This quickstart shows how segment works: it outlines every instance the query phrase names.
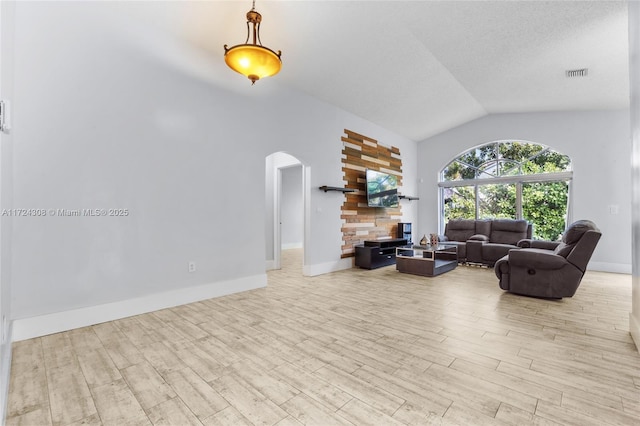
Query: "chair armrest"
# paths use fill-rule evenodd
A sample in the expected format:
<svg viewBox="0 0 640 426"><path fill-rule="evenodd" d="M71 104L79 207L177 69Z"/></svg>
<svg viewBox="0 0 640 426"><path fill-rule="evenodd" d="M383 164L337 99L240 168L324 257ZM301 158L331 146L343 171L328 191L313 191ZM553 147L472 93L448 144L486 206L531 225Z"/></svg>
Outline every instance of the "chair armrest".
<svg viewBox="0 0 640 426"><path fill-rule="evenodd" d="M482 263L483 259L482 251L483 247L487 242L483 240L478 240L470 239L465 242L466 248L466 258L467 262L474 263Z"/></svg>
<svg viewBox="0 0 640 426"><path fill-rule="evenodd" d="M533 240L535 239L522 239L518 241L517 246L521 248L531 248L551 250L553 251L560 243L559 241Z"/></svg>
<svg viewBox="0 0 640 426"><path fill-rule="evenodd" d="M554 241L536 240L532 240L532 244L531 248L536 248L550 250L555 250L556 248L560 243L560 241Z"/></svg>
<svg viewBox="0 0 640 426"><path fill-rule="evenodd" d="M568 264L567 260L563 257L556 254L546 249L524 248L522 249L513 249L509 251L509 255L508 261L511 266L516 266L525 268L550 270L559 269Z"/></svg>
<svg viewBox="0 0 640 426"><path fill-rule="evenodd" d="M520 248L531 248L531 244L533 240L529 239L522 239L518 241L516 245Z"/></svg>
<svg viewBox="0 0 640 426"><path fill-rule="evenodd" d="M476 241L487 242L489 241L489 237L485 235L481 234L476 234L469 237L470 238L466 241Z"/></svg>

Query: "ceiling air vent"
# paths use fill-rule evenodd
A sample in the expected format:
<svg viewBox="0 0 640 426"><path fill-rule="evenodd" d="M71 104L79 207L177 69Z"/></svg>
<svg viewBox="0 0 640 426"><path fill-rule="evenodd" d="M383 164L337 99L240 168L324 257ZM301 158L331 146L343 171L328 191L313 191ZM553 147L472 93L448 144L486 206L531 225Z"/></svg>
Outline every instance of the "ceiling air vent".
<svg viewBox="0 0 640 426"><path fill-rule="evenodd" d="M582 68L584 69L580 69L566 70L566 77L568 78L581 77L587 77L588 73L588 68Z"/></svg>

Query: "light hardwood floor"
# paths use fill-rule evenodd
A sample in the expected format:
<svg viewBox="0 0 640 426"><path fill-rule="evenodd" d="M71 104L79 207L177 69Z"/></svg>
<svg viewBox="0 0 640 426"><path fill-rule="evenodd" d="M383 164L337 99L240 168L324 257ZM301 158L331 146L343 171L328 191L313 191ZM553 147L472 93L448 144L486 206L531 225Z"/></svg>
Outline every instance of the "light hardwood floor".
<svg viewBox="0 0 640 426"><path fill-rule="evenodd" d="M500 291L493 270L463 266L433 279L399 273L392 267L371 271L354 269L315 277L302 277L300 251L285 251L282 270L269 273L269 287L21 342L14 343L7 424L46 425L98 424L111 425L144 424L173 425L282 425L509 424L640 425L640 357L628 333L632 278L627 275L588 272L575 297L557 302L516 296Z"/></svg>

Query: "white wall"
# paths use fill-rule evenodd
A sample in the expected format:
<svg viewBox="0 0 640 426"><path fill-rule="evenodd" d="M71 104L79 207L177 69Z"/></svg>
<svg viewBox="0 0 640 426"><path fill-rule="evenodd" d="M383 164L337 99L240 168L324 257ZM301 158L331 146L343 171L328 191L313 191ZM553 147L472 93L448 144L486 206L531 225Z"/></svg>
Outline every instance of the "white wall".
<svg viewBox="0 0 640 426"><path fill-rule="evenodd" d="M401 148L408 195L415 192L416 144L357 117L302 94L279 87L275 77L252 86L223 66L221 57L210 58L174 41L161 39L152 28L128 28L126 23L107 24L106 3L17 3L15 24L14 205L19 208L55 209L129 209L127 217L30 217L13 220L12 313L19 339L159 307L172 303L265 285L265 158L272 152L285 151L300 159L310 170L309 244L304 261L315 271L327 270L340 262L340 198L317 190L317 186L342 184L341 156L343 128L348 128ZM406 207L404 221L415 219L415 206ZM206 76L229 82L227 90L219 87ZM196 273L188 273L188 261L197 263ZM117 36L134 32L141 37Z"/></svg>
<svg viewBox="0 0 640 426"><path fill-rule="evenodd" d="M557 112L510 114L497 114L478 119L418 143L419 179L423 180L420 186L420 208L419 235L437 230L438 190L436 186L439 171L456 156L474 146L497 140L514 139L530 141L547 145L571 158L574 172L572 186L573 220L592 219L604 233L589 264L589 269L627 273L631 273L631 204L629 196L631 183L629 129L629 111ZM618 206L620 212L613 216L608 208L612 205Z"/></svg>
<svg viewBox="0 0 640 426"><path fill-rule="evenodd" d="M11 215L0 215L0 222L0 420L5 418L11 360L11 334L10 321L4 321L11 317L11 236L13 219ZM0 59L0 99L7 102L10 108L13 98L13 16L14 10L13 3L1 2L0 7ZM10 133L0 133L0 211L13 209L12 196L13 181L12 160L13 138ZM10 127L10 118L8 117L7 126Z"/></svg>
<svg viewBox="0 0 640 426"><path fill-rule="evenodd" d="M303 244L304 214L302 178L302 166L284 168L281 172L282 182L281 221L281 241L282 249L302 248Z"/></svg>
<svg viewBox="0 0 640 426"><path fill-rule="evenodd" d="M630 56L630 68L631 112L630 117L633 155L632 156L632 185L633 215L632 219L633 243L632 310L630 316L630 331L640 352L640 2L629 2L629 34Z"/></svg>

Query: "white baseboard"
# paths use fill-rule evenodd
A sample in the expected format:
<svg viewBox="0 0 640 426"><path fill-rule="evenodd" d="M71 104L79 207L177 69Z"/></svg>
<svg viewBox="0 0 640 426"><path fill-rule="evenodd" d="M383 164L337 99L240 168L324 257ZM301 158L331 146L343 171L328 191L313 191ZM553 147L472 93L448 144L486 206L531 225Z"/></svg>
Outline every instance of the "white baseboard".
<svg viewBox="0 0 640 426"><path fill-rule="evenodd" d="M295 249L301 249L303 248L303 244L301 242L299 243L283 243L281 248L282 250Z"/></svg>
<svg viewBox="0 0 640 426"><path fill-rule="evenodd" d="M340 259L339 261L313 265L307 265L303 266L303 276L315 276L323 274L337 271L341 270L350 269L353 267L354 257L350 257L348 258Z"/></svg>
<svg viewBox="0 0 640 426"><path fill-rule="evenodd" d="M632 265L630 264L611 263L605 262L589 262L586 270L591 270L595 271L617 273L628 274L632 274Z"/></svg>
<svg viewBox="0 0 640 426"><path fill-rule="evenodd" d="M267 271L274 270L275 268L275 261L273 260L268 260L266 261L265 270Z"/></svg>
<svg viewBox="0 0 640 426"><path fill-rule="evenodd" d="M636 346L636 348L640 353L640 318L636 318L631 312L629 315L629 319L630 333Z"/></svg>
<svg viewBox="0 0 640 426"><path fill-rule="evenodd" d="M258 275L186 288L122 301L23 319L17 319L13 321L13 341L18 341L92 325L145 313L198 301L254 289L266 287L267 283L266 273Z"/></svg>

